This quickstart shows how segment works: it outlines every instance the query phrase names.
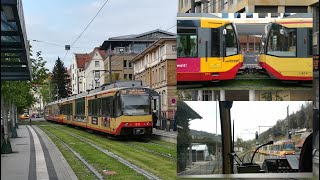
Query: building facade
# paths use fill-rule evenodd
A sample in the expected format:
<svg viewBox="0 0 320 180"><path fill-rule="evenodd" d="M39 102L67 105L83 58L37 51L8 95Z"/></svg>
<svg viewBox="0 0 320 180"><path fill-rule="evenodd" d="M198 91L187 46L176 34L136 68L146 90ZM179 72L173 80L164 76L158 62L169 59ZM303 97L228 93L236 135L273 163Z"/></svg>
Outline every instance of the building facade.
<svg viewBox="0 0 320 180"><path fill-rule="evenodd" d="M133 67L130 61L138 54L140 53L157 40L162 37L167 37L174 36L174 34L169 32L157 29L158 30L149 31L141 34L133 35L129 35L114 37L108 39L102 44L101 49L104 49L106 52L106 57L104 61L105 70L109 72L105 77L105 82L110 84L110 77L112 77L112 82L119 80L133 80Z"/></svg>
<svg viewBox="0 0 320 180"><path fill-rule="evenodd" d="M142 80L146 85L160 94L161 98L161 112L162 118L169 120L173 120L176 109L176 105L171 102L177 100L176 87L176 37L170 37L162 38L155 42L131 60L132 65L133 63L134 79L137 80Z"/></svg>
<svg viewBox="0 0 320 180"><path fill-rule="evenodd" d="M88 90L95 89L96 87L100 87L104 82L104 78L101 77L104 75L104 68L103 61L105 57L105 51L101 50L97 47L90 53L75 53L74 55L73 62L70 67L70 71L71 85L72 95L78 94L84 92Z"/></svg>
<svg viewBox="0 0 320 180"><path fill-rule="evenodd" d="M85 90L85 91L97 88L104 84L104 80L103 76L105 75L104 67L105 51L101 50L100 49L96 47L92 52L88 54L89 56L89 60L85 62L85 64L83 74L84 75L82 83L81 82L82 86L81 89Z"/></svg>
<svg viewBox="0 0 320 180"><path fill-rule="evenodd" d="M252 12L259 13L303 13L312 12L312 8L314 4L318 2L318 0L305 0L303 1L297 0L242 0L178 0L178 13L205 13L228 12L237 12L241 13L245 12L254 13Z"/></svg>

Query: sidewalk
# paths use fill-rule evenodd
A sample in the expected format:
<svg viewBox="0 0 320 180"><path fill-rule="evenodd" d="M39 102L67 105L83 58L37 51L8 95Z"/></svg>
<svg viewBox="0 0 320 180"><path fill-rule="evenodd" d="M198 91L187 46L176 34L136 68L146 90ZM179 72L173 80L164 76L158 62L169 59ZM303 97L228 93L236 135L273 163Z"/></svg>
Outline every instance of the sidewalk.
<svg viewBox="0 0 320 180"><path fill-rule="evenodd" d="M63 156L58 149L47 135L42 132L37 126L20 125L17 130L18 138L11 138L10 140L13 152L14 153L8 154L1 154L1 179L10 180L23 180L27 179L31 180L42 179L60 179L73 180L77 179L77 178L73 171Z"/></svg>

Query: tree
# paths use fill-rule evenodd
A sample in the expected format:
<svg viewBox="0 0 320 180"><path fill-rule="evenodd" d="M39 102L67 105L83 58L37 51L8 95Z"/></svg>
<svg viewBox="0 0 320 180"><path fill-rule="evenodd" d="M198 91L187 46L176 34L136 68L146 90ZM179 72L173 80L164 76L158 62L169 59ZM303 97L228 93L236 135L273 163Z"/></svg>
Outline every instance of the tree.
<svg viewBox="0 0 320 180"><path fill-rule="evenodd" d="M52 83L53 87L59 98L64 98L68 97L71 93L69 85L69 74L68 74L63 62L62 62L60 58L58 56L58 59L57 59L54 67L52 73Z"/></svg>
<svg viewBox="0 0 320 180"><path fill-rule="evenodd" d="M44 61L42 57L41 56L41 51L38 51L36 54L36 58L31 58L32 66L32 84L38 85L42 85L44 81L48 78L49 74L49 69L45 68L47 61Z"/></svg>

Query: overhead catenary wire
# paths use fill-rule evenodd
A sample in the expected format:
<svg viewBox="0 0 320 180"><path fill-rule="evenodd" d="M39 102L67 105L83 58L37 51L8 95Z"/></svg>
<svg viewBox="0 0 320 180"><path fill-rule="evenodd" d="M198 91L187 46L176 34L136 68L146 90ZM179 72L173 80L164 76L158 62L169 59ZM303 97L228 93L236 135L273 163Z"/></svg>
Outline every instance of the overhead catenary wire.
<svg viewBox="0 0 320 180"><path fill-rule="evenodd" d="M71 43L70 50L73 46L80 38L90 25L98 15L109 0L106 0L104 3L93 18L92 19L87 25L84 29L72 44ZM68 53L69 52L68 49L63 59L64 62L64 59Z"/></svg>
<svg viewBox="0 0 320 180"><path fill-rule="evenodd" d="M40 40L32 40L31 38L32 41L46 44L55 46L60 47L65 47L65 45L59 44L54 43ZM73 47L73 48L88 49L92 49L92 47Z"/></svg>

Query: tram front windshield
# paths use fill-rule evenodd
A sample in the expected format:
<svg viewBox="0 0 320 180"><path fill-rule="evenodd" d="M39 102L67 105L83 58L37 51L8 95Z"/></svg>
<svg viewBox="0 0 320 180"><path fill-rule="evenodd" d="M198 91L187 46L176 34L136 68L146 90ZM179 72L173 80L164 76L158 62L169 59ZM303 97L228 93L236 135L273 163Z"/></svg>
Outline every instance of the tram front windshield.
<svg viewBox="0 0 320 180"><path fill-rule="evenodd" d="M294 145L292 144L283 144L283 150L294 150Z"/></svg>
<svg viewBox="0 0 320 180"><path fill-rule="evenodd" d="M122 95L122 99L123 115L133 115L131 116L138 115L147 115L151 114L150 102L150 98L149 95Z"/></svg>

